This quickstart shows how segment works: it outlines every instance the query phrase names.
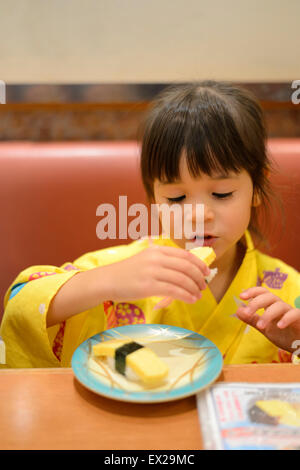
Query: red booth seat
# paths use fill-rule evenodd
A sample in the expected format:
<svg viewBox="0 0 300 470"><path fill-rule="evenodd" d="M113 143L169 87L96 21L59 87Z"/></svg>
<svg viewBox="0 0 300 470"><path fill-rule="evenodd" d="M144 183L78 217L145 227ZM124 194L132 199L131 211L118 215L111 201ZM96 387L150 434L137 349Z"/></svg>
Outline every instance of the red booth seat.
<svg viewBox="0 0 300 470"><path fill-rule="evenodd" d="M96 229L99 218L96 214L97 207L103 203L109 203L119 208L119 195L126 195L128 208L133 203L146 203L146 196L143 188L139 171L139 148L137 142L97 142L53 143L9 142L0 144L0 156L1 226L0 239L2 268L0 278L0 293L2 301L6 290L19 272L31 265L60 265L68 261L72 261L84 253L106 247L130 242L130 239L101 240L97 238ZM300 230L300 139L270 139L268 143L269 152L277 167L277 174L271 177L277 193L281 195L286 214L285 229L280 240L276 230L272 233L270 253L300 270L299 234ZM271 215L278 226L278 214L275 210Z"/></svg>

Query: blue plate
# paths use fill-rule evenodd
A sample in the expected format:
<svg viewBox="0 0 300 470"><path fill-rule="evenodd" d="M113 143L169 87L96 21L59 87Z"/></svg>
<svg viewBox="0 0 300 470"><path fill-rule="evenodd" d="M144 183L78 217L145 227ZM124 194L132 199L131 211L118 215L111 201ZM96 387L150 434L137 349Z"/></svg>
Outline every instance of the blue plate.
<svg viewBox="0 0 300 470"><path fill-rule="evenodd" d="M177 327L155 324L137 324L114 328L103 332L88 339L77 348L72 357L72 368L77 379L83 386L96 393L117 400L140 403L151 403L172 401L196 394L213 383L218 377L222 369L223 361L220 351L209 339L192 331ZM94 357L92 353L93 345L112 339L131 339L150 348L160 356L162 360L169 365L169 374L167 379L161 386L154 388L146 388L140 383L127 380L124 376L112 370L104 361Z"/></svg>

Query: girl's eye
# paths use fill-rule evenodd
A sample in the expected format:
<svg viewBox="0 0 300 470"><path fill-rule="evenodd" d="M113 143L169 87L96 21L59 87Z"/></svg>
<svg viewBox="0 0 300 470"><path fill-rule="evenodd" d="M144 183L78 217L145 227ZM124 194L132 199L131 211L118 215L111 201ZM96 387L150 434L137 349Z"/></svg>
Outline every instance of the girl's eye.
<svg viewBox="0 0 300 470"><path fill-rule="evenodd" d="M227 193L212 193L213 195L214 196L219 199L224 199L230 197L233 193L234 192L229 192Z"/></svg>
<svg viewBox="0 0 300 470"><path fill-rule="evenodd" d="M179 196L181 197L172 198L168 198L166 199L170 202L178 202L182 201L185 197L186 196Z"/></svg>

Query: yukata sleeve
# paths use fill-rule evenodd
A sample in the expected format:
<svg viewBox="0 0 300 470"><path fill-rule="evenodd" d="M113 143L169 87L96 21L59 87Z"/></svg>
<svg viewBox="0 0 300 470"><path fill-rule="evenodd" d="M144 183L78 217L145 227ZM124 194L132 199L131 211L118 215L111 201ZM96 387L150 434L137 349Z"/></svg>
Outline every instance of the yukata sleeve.
<svg viewBox="0 0 300 470"><path fill-rule="evenodd" d="M282 294L280 296L286 303L295 308L299 309L299 315L300 313L300 273L293 268L285 266L285 274L286 278L282 278L283 282ZM300 365L300 337L289 346L293 349L293 353L277 348L275 349L274 354L274 360L271 362L278 363L292 363Z"/></svg>
<svg viewBox="0 0 300 470"><path fill-rule="evenodd" d="M115 325L115 311L112 303L109 298L100 306L73 317L59 324L49 328L46 327L46 320L49 307L52 300L62 286L72 277L78 273L119 261L140 251L148 245L148 241L138 241L131 244L108 248L85 254L78 258L73 263L65 263L62 267L48 266L33 266L21 272L14 281L6 293L4 301L4 314L1 326L0 333L6 347L6 367L22 368L31 367L62 367L64 363L69 366L71 353L78 341L107 328Z"/></svg>
<svg viewBox="0 0 300 470"><path fill-rule="evenodd" d="M81 271L74 266L70 269L65 267L61 268L53 266L34 266L26 269L19 274L7 291L4 300L4 315L2 320L0 334L5 345L6 367L16 368L39 367L60 367L60 362L53 352L52 345L50 339L58 326L46 328L46 319L49 306L53 298L61 287L72 277Z"/></svg>

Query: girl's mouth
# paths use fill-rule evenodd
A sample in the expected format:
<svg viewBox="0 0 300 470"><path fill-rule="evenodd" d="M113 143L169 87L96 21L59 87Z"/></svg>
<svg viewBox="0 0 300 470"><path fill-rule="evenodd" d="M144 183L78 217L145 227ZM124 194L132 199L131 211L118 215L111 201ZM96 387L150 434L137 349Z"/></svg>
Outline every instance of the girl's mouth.
<svg viewBox="0 0 300 470"><path fill-rule="evenodd" d="M215 242L217 239L218 238L211 235L206 235L203 237L195 236L192 240L191 238L191 242L195 244L195 246L212 246Z"/></svg>

